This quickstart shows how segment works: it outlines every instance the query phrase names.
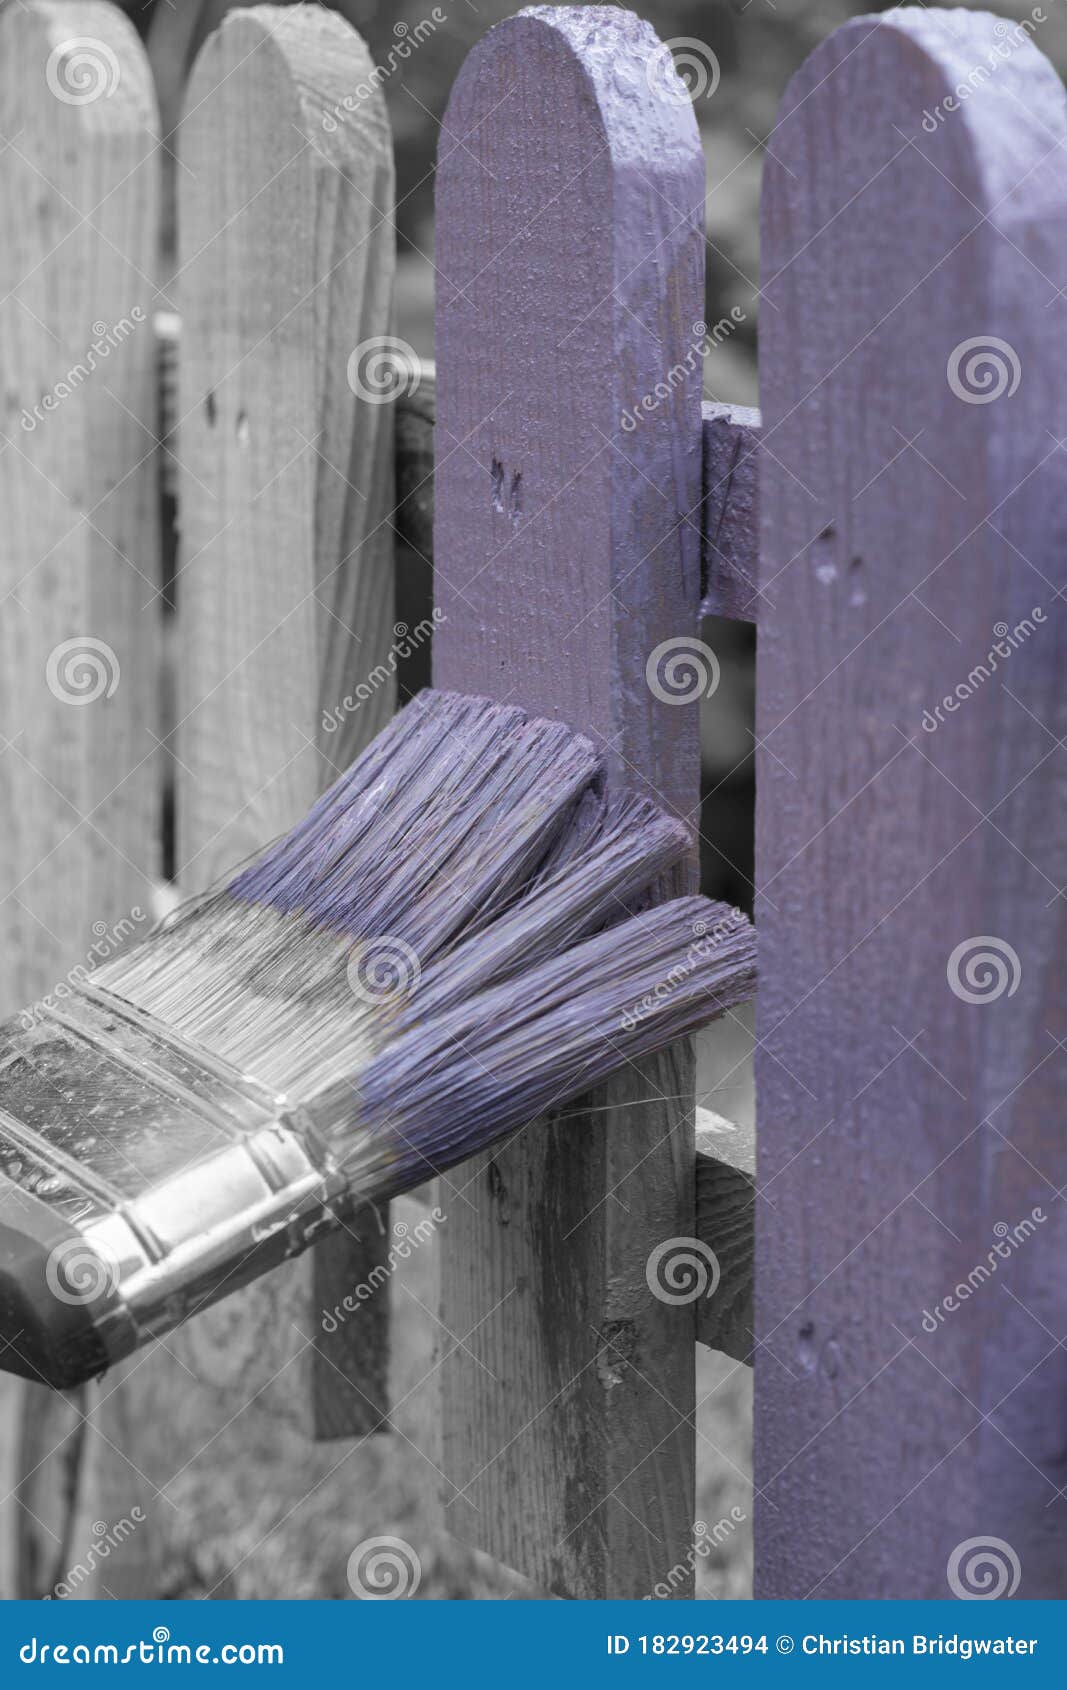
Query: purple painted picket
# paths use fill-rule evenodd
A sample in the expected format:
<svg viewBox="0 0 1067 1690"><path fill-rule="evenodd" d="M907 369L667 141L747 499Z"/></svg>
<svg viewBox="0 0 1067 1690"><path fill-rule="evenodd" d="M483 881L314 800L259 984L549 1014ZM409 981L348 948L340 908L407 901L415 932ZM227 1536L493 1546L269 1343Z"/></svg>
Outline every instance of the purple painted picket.
<svg viewBox="0 0 1067 1690"><path fill-rule="evenodd" d="M942 1597L976 1593L1063 1597L1065 1330L1064 947L1063 587L1067 581L1067 191L1064 89L1026 34L983 14L906 10L852 22L821 45L791 84L771 146L764 186L761 375L763 420L757 861L761 952L756 1376L757 1594L768 1597Z"/></svg>
<svg viewBox="0 0 1067 1690"><path fill-rule="evenodd" d="M654 32L632 14L613 8L533 8L494 29L470 55L453 91L437 165L438 392L435 677L438 684L488 694L572 722L605 750L615 782L649 790L685 817L698 805L698 707L678 707L645 681L650 654L694 633L700 588L700 360L688 354L702 319L702 157L690 102ZM468 1166L442 1244L443 1324L461 1340L442 1367L446 1523L546 1586L569 1595L642 1597L690 1554L693 1528L693 1308L656 1300L645 1276L651 1251L694 1230L693 1063L684 1045L658 1061L627 1068L581 1119L532 1124L503 1150ZM675 364L689 371L664 398L643 406ZM690 1593L691 1561L673 1594Z"/></svg>

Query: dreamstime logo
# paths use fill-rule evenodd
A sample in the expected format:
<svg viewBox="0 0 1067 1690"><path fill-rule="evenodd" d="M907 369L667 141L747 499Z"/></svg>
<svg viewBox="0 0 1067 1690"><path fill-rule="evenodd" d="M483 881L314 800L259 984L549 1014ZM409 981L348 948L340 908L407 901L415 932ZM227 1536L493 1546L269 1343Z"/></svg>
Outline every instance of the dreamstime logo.
<svg viewBox="0 0 1067 1690"><path fill-rule="evenodd" d="M949 986L955 996L966 1003L981 1004L994 1002L1004 996L1014 996L1021 979L1021 962L1017 952L1007 941L992 935L977 935L964 940L954 948L948 960L946 971Z"/></svg>
<svg viewBox="0 0 1067 1690"><path fill-rule="evenodd" d="M123 916L111 924L99 919L92 923L93 942L88 948L85 961L75 964L66 975L51 991L19 1013L19 1025L26 1030L30 1030L46 1019L62 1000L76 995L78 989L87 982L93 969L117 953L138 925L151 919L150 914L135 905L128 916Z"/></svg>
<svg viewBox="0 0 1067 1690"><path fill-rule="evenodd" d="M72 1598L81 1586L87 1582L114 1550L119 1548L147 1518L142 1509L136 1505L131 1508L129 1516L124 1516L113 1526L102 1520L96 1520L92 1526L92 1540L82 1559L74 1564L45 1596L45 1600L60 1600Z"/></svg>
<svg viewBox="0 0 1067 1690"><path fill-rule="evenodd" d="M660 1301L669 1305L682 1305L713 1296L719 1284L720 1264L714 1252L702 1240L691 1237L675 1237L665 1241L653 1249L646 1262L646 1281L651 1292Z"/></svg>
<svg viewBox="0 0 1067 1690"><path fill-rule="evenodd" d="M706 960L746 926L745 919L737 910L731 910L711 927L701 919L692 924L693 941L688 948L684 959L674 964L643 997L627 1007L620 1018L619 1026L623 1032L632 1032L644 1021L655 1014L678 988L684 986L699 963Z"/></svg>
<svg viewBox="0 0 1067 1690"><path fill-rule="evenodd" d="M965 403L977 405L989 404L1004 396L1010 397L1017 391L1021 378L1021 366L1017 353L1007 341L991 335L980 335L962 341L953 348L947 363L948 384L953 394Z"/></svg>
<svg viewBox="0 0 1067 1690"><path fill-rule="evenodd" d="M92 103L101 98L110 98L119 86L120 70L116 55L106 43L92 37L75 37L61 43L52 50L47 61L45 75L48 88L55 97L66 104L81 105Z"/></svg>
<svg viewBox="0 0 1067 1690"><path fill-rule="evenodd" d="M418 356L409 344L393 336L376 336L359 343L350 354L347 367L348 384L355 395L371 404L385 404L415 392L421 381L421 366Z"/></svg>
<svg viewBox="0 0 1067 1690"><path fill-rule="evenodd" d="M1006 1541L994 1536L970 1538L956 1546L949 1557L946 1570L949 1587L955 1597L968 1600L992 1600L1013 1595L1020 1581L1021 1565L1018 1555Z"/></svg>
<svg viewBox="0 0 1067 1690"><path fill-rule="evenodd" d="M945 714L953 714L998 671L999 665L1021 647L1047 619L1044 609L1036 605L1028 616L1023 616L1012 628L1006 621L1000 620L993 625L994 641L984 659L973 666L965 680L961 681L931 709L924 710L921 724L925 733L935 733L939 725L945 725Z"/></svg>
<svg viewBox="0 0 1067 1690"><path fill-rule="evenodd" d="M653 389L621 413L620 422L624 432L633 433L645 418L653 413L681 387L685 386L702 369L705 359L726 340L748 318L745 309L739 305L734 305L727 316L721 317L710 329L703 318L692 323L692 338L684 356L671 367Z"/></svg>
<svg viewBox="0 0 1067 1690"><path fill-rule="evenodd" d="M659 45L646 62L646 80L650 91L680 105L700 98L711 98L718 88L721 72L718 58L707 44L694 38L674 38Z"/></svg>
<svg viewBox="0 0 1067 1690"><path fill-rule="evenodd" d="M718 688L721 674L719 662L711 648L695 637L679 636L660 643L651 653L646 663L646 682L653 696L661 702L676 705L690 704L702 698L710 698Z"/></svg>
<svg viewBox="0 0 1067 1690"><path fill-rule="evenodd" d="M421 965L415 950L401 938L390 935L371 937L352 950L347 967L347 976L350 988L355 996L372 1005L390 1005L407 999L417 988L421 975Z"/></svg>
<svg viewBox="0 0 1067 1690"><path fill-rule="evenodd" d="M110 325L100 318L92 324L93 339L83 357L69 367L62 377L30 409L23 407L19 422L24 432L32 434L46 419L46 415L58 409L59 405L79 389L112 352L122 347L138 326L148 321L145 312L137 305Z"/></svg>
<svg viewBox="0 0 1067 1690"><path fill-rule="evenodd" d="M447 619L446 613L436 606L428 618L421 619L412 630L404 621L394 624L394 643L383 662L377 664L367 677L332 710L324 710L321 720L322 731L331 734L339 730L348 716L374 697L381 687L394 678L400 661L409 659Z"/></svg>
<svg viewBox="0 0 1067 1690"><path fill-rule="evenodd" d="M382 64L373 66L366 79L329 110L323 110L322 125L326 132L335 133L349 114L355 112L361 104L372 99L382 85L411 55L414 48L420 45L434 33L439 26L447 21L447 13L439 6L435 6L428 16L412 26L403 19L393 25L394 40Z"/></svg>
<svg viewBox="0 0 1067 1690"><path fill-rule="evenodd" d="M448 1218L439 1207L434 1207L429 1216L418 1221L413 1227L403 1220L395 1222L392 1228L392 1239L384 1261L377 1262L366 1278L329 1311L323 1311L320 1323L323 1331L329 1334L337 1332L349 1314L358 1312L360 1306L371 1298L415 1251L434 1236L437 1227Z"/></svg>
<svg viewBox="0 0 1067 1690"><path fill-rule="evenodd" d="M995 1241L983 1261L977 1262L963 1278L931 1308L924 1308L921 1323L924 1332L935 1334L951 1315L965 1305L999 1271L1001 1263L1010 1260L1018 1249L1032 1237L1047 1218L1042 1206L1035 1206L1029 1214L1013 1225L1003 1221L996 1222L992 1229Z"/></svg>
<svg viewBox="0 0 1067 1690"><path fill-rule="evenodd" d="M117 689L121 673L117 656L108 644L92 636L81 635L58 644L51 652L46 663L46 680L50 691L61 702L79 706L90 704L103 697L111 697Z"/></svg>
<svg viewBox="0 0 1067 1690"><path fill-rule="evenodd" d="M364 1540L352 1551L347 1564L347 1579L354 1596L364 1600L393 1600L413 1597L421 1582L422 1570L419 1558L412 1546L403 1540L392 1536L381 1536Z"/></svg>
<svg viewBox="0 0 1067 1690"><path fill-rule="evenodd" d="M723 1516L710 1527L704 1520L696 1520L693 1529L693 1544L683 1561L675 1564L663 1579L656 1584L645 1600L669 1599L690 1578L697 1564L723 1545L747 1518L745 1511L736 1504L727 1516Z"/></svg>
<svg viewBox="0 0 1067 1690"><path fill-rule="evenodd" d="M1048 21L1043 6L1039 5L1032 8L1029 17L1014 24L1004 19L997 19L993 25L993 33L996 38L985 58L971 65L966 74L936 106L923 110L922 129L932 135L948 115L960 110L992 77L999 65L1030 39L1038 25Z"/></svg>
<svg viewBox="0 0 1067 1690"><path fill-rule="evenodd" d="M91 1243L81 1237L72 1237L55 1246L49 1254L45 1266L45 1279L49 1289L58 1301L71 1306L84 1305L110 1295L118 1285L119 1273L117 1260L98 1242Z"/></svg>

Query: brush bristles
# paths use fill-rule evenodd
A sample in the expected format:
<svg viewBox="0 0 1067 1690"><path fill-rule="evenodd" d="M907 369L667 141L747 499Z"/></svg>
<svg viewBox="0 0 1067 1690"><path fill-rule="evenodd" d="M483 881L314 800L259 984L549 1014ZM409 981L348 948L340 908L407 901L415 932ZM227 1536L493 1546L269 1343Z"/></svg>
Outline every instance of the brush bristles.
<svg viewBox="0 0 1067 1690"><path fill-rule="evenodd" d="M653 907L550 958L506 984L468 996L453 1009L423 1025L413 1003L400 1036L368 1066L356 1084L356 1104L362 1131L352 1154L368 1167L375 1148L389 1149L390 1184L398 1189L426 1178L428 1166L442 1170L508 1132L579 1096L620 1068L637 1062L752 996L755 984L755 934L749 922L734 908L690 896Z"/></svg>
<svg viewBox="0 0 1067 1690"><path fill-rule="evenodd" d="M395 719L299 825L218 890L183 910L146 944L97 972L97 981L201 1047L309 1109L318 1127L362 1178L389 1161L405 1184L451 1162L751 994L752 930L738 914L689 898L645 908L649 889L687 858L692 846L686 829L641 797L602 794L603 770L589 742L565 727L480 699L426 692Z"/></svg>
<svg viewBox="0 0 1067 1690"><path fill-rule="evenodd" d="M559 723L526 719L521 711L455 695L438 694L439 708L420 707L408 730L390 737L391 756L383 758L375 746L369 770L361 760L331 788L302 825L233 881L228 892L237 899L304 915L312 925L355 937L387 933L411 945L424 963L461 930L470 933L485 925L518 891L562 833L579 798L600 770L591 744Z"/></svg>

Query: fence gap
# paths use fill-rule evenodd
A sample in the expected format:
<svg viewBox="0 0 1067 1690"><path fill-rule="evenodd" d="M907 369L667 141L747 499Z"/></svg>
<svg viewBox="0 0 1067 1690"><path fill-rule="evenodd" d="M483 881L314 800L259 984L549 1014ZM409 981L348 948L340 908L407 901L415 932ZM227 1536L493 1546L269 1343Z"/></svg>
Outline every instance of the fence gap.
<svg viewBox="0 0 1067 1690"><path fill-rule="evenodd" d="M440 142L437 185L438 374L435 682L509 701L581 726L607 755L613 781L646 789L692 820L698 803L698 710L664 704L646 682L646 665L663 643L694 635L699 594L701 465L700 356L687 356L702 331L702 157L690 103L653 31L628 11L558 8L526 13L500 24L470 54L455 86ZM629 1070L580 1110L527 1127L503 1150L475 1159L444 1183L442 1323L455 1341L442 1367L446 1524L543 1586L575 1597L641 1597L690 1552L693 1523L693 1310L656 1301L645 1278L652 1249L694 1229L691 1051L682 1045L657 1062ZM625 418L648 396L652 401L636 425ZM661 387L676 364L684 376Z"/></svg>
<svg viewBox="0 0 1067 1690"><path fill-rule="evenodd" d="M758 682L759 1166L756 1395L757 1596L947 1598L973 1538L1000 1538L1021 1565L1020 1597L1063 1596L1061 1423L1067 1364L1054 1336L1063 1330L1067 1155L1062 1133L1065 879L1062 667L1067 510L1065 298L1067 247L1064 89L1025 35L982 13L905 10L848 24L817 49L789 87L764 174L761 339L762 547ZM989 1253L1037 1208L1046 1218L1004 1260ZM996 1271L946 1314L944 1297L993 1259Z"/></svg>

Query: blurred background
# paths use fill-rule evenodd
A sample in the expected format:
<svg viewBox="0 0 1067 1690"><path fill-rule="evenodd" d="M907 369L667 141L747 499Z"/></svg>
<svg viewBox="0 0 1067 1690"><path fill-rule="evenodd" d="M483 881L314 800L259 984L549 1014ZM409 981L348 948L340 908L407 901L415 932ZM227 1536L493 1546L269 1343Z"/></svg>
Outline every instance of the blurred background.
<svg viewBox="0 0 1067 1690"><path fill-rule="evenodd" d="M208 1495L194 1465L177 1482L173 1496L185 1517L203 1524L177 1547L160 1595L218 1597L349 1596L345 1564L351 1546L368 1532L393 1531L416 1546L424 1569L419 1598L529 1596L531 1587L423 1524L411 1462L396 1439L377 1439L355 1453L335 1480L338 1445L310 1446L295 1439L289 1459L278 1462L275 1429L264 1429L264 1452L273 1454L277 1478L270 1496L247 1496L237 1468L231 1496ZM744 321L707 356L703 383L706 398L756 405L759 262L758 215L761 171L778 104L789 78L812 48L851 15L886 9L844 0L642 0L638 9L679 53L694 42L713 54L722 72L717 87L693 100L708 164L706 322L713 325L739 305ZM440 123L461 61L484 32L517 9L511 0L442 0L443 22L398 60L390 51L431 13L427 0L335 0L333 7L361 31L376 65L391 67L383 83L396 148L398 257L397 333L425 359L433 358L434 237L433 170ZM719 659L723 681L704 707L702 869L706 891L750 910L753 868L753 629L746 625L709 619L702 634ZM696 1564L698 1597L750 1595L750 1372L700 1348L698 1360L698 1489L696 1515L719 1540ZM118 0L146 41L158 86L164 136L176 127L187 70L206 36L231 7L222 0ZM1046 0L1043 7L1001 0L996 10L1011 20L1034 17L1036 42L1062 71L1067 64L1067 18L1060 0ZM738 1120L752 1119L751 1074L727 1096L705 1095L703 1102ZM258 1422L250 1416L240 1429L239 1452L254 1473ZM431 584L416 579L410 591L428 601ZM420 1364L411 1337L413 1377ZM413 1330L400 1318L395 1333Z"/></svg>

